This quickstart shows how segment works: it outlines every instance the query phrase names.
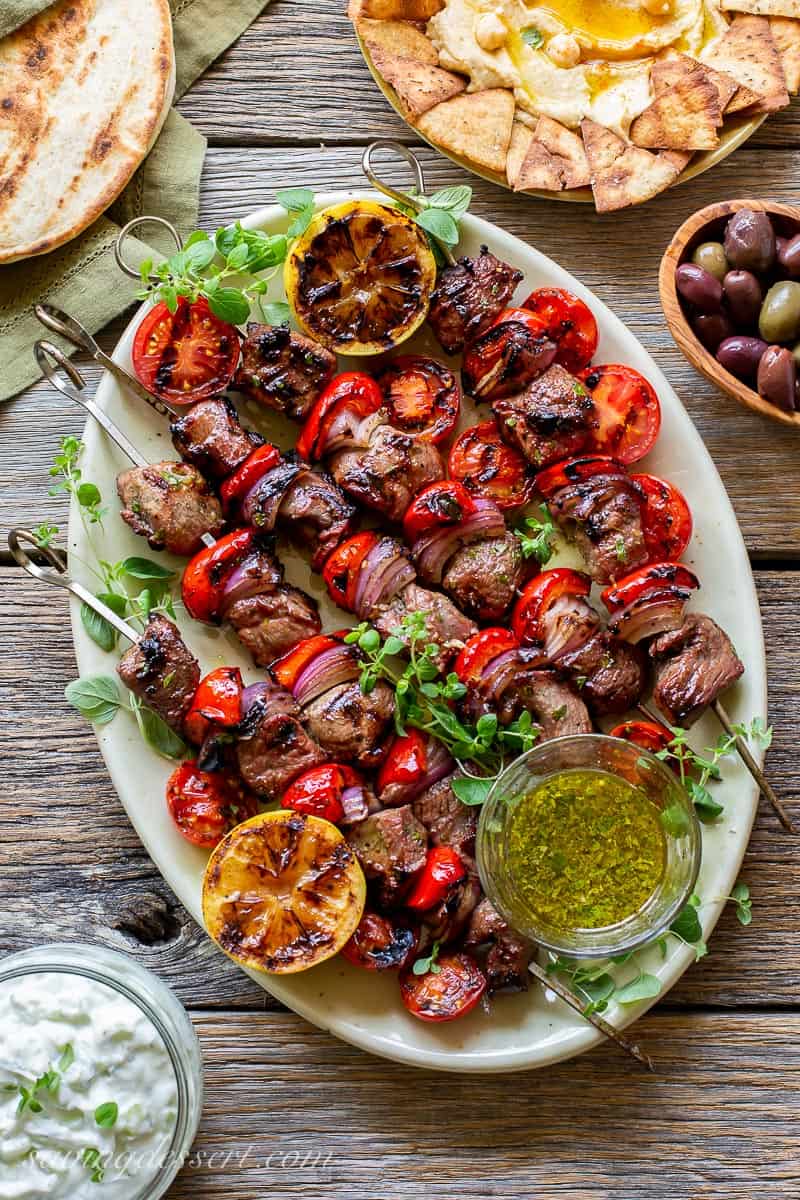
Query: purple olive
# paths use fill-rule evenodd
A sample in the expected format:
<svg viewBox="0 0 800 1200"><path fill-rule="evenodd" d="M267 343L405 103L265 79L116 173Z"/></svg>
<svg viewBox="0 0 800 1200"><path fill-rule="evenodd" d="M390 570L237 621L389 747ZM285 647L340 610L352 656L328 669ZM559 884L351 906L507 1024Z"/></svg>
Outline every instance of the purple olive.
<svg viewBox="0 0 800 1200"><path fill-rule="evenodd" d="M728 339L735 333L734 328L727 316L723 312L698 315L693 322L694 331L700 341L711 353L715 353L722 340Z"/></svg>
<svg viewBox="0 0 800 1200"><path fill-rule="evenodd" d="M683 263L676 271L676 287L681 296L700 312L706 314L716 313L720 311L722 300L722 286L719 280L702 267L691 263Z"/></svg>
<svg viewBox="0 0 800 1200"><path fill-rule="evenodd" d="M759 272L766 271L774 262L776 250L774 229L765 212L742 209L733 215L728 222L725 230L724 243L725 254L732 267Z"/></svg>
<svg viewBox="0 0 800 1200"><path fill-rule="evenodd" d="M759 364L757 379L757 387L759 395L784 411L791 412L795 410L795 402L797 375L795 360L790 350L777 346L770 346L764 353Z"/></svg>
<svg viewBox="0 0 800 1200"><path fill-rule="evenodd" d="M726 273L723 282L723 288L729 311L736 325L742 328L752 328L757 325L763 298L762 288L756 276L750 271L737 269Z"/></svg>
<svg viewBox="0 0 800 1200"><path fill-rule="evenodd" d="M800 232L788 240L780 239L784 244L778 247L778 260L781 266L791 278L800 278Z"/></svg>
<svg viewBox="0 0 800 1200"><path fill-rule="evenodd" d="M728 338L719 345L716 354L716 358L725 369L739 378L746 381L755 379L761 358L768 347L766 342L758 338L741 335L736 335Z"/></svg>

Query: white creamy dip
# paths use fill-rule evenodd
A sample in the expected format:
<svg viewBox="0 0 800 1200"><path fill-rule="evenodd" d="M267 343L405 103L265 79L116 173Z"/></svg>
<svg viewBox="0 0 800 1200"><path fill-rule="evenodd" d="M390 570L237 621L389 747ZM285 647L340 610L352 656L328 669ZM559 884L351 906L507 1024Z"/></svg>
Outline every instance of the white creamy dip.
<svg viewBox="0 0 800 1200"><path fill-rule="evenodd" d="M160 1034L140 1008L107 985L76 974L44 971L0 981L0 1199L129 1200L153 1177L169 1152L177 1115L178 1091L172 1062Z"/></svg>

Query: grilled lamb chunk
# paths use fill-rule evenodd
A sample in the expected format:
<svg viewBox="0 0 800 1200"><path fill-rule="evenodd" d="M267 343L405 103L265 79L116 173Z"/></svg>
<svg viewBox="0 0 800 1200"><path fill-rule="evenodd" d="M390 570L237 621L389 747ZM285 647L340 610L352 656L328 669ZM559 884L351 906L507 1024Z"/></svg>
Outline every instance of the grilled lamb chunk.
<svg viewBox="0 0 800 1200"><path fill-rule="evenodd" d="M445 477L445 469L440 453L432 443L421 441L389 425L379 425L375 429L366 448L344 449L332 455L328 466L335 481L347 495L384 515L389 521L400 522L413 498L427 485Z"/></svg>
<svg viewBox="0 0 800 1200"><path fill-rule="evenodd" d="M425 828L414 816L410 805L383 810L368 817L347 834L348 841L358 858L367 879L377 881L378 897L381 904L388 907L399 902L411 876L425 864L427 851L427 834Z"/></svg>
<svg viewBox="0 0 800 1200"><path fill-rule="evenodd" d="M455 607L449 598L440 593L433 592L414 583L409 583L374 620L375 626L383 638L396 633L404 616L414 612L424 612L426 619L426 628L429 642L437 645L441 648L436 661L440 669L444 669L447 664L477 630L477 626Z"/></svg>
<svg viewBox="0 0 800 1200"><path fill-rule="evenodd" d="M299 589L285 584L279 584L274 589L235 601L225 616L258 666L268 666L304 639L318 634L322 629L316 602Z"/></svg>
<svg viewBox="0 0 800 1200"><path fill-rule="evenodd" d="M512 532L508 531L501 537L484 539L458 550L448 562L442 583L443 588L453 599L460 609L483 620L492 621L499 620L506 612L515 599L517 590L521 583L525 568L520 542Z"/></svg>
<svg viewBox="0 0 800 1200"><path fill-rule="evenodd" d="M460 353L464 346L485 332L508 303L522 277L522 273L498 259L483 245L477 258L463 257L457 264L445 268L440 274L437 287L433 294L428 319L432 329L443 348L450 354Z"/></svg>
<svg viewBox="0 0 800 1200"><path fill-rule="evenodd" d="M595 716L623 713L635 706L643 693L646 682L645 656L641 648L624 642L605 631L599 629L579 648L558 657L554 665L568 673L573 680L580 680L580 695Z"/></svg>
<svg viewBox="0 0 800 1200"><path fill-rule="evenodd" d="M183 720L188 711L200 681L200 670L198 662L186 646L177 627L164 616L158 614L150 616L142 638L127 650L120 660L117 669L119 676L132 693L162 718L173 729L181 733Z"/></svg>
<svg viewBox="0 0 800 1200"><path fill-rule="evenodd" d="M581 383L557 363L518 394L495 400L492 406L501 435L508 444L518 450L537 469L578 452L585 446L595 421L595 408L593 400Z"/></svg>
<svg viewBox="0 0 800 1200"><path fill-rule="evenodd" d="M268 407L296 421L304 421L323 389L331 379L336 367L335 355L310 338L290 330L288 324L274 326L250 322L242 346L242 360L235 379L236 388Z"/></svg>
<svg viewBox="0 0 800 1200"><path fill-rule="evenodd" d="M172 441L178 453L208 478L222 481L233 472L263 440L258 434L246 431L240 423L233 405L225 398L216 397L199 401L171 423Z"/></svg>
<svg viewBox="0 0 800 1200"><path fill-rule="evenodd" d="M375 766L382 760L386 749L386 730L394 711L394 695L392 689L380 679L373 690L366 695L361 691L358 681L340 684L310 702L304 709L304 722L309 732L330 757L338 761L354 762L364 767Z"/></svg>
<svg viewBox="0 0 800 1200"><path fill-rule="evenodd" d="M483 898L473 911L465 941L466 947L490 946L485 965L489 991L493 993L499 990L527 990L529 981L528 965L533 955L534 948L532 944L510 928L503 918L496 912L488 898Z"/></svg>
<svg viewBox="0 0 800 1200"><path fill-rule="evenodd" d="M202 534L217 535L225 525L220 505L206 481L196 468L184 462L166 461L142 467L134 467L120 473L116 482L118 495L124 507L119 515L138 534L146 537L151 548L183 556L193 555L202 547Z"/></svg>
<svg viewBox="0 0 800 1200"><path fill-rule="evenodd" d="M570 684L562 679L552 670L535 666L521 665L519 670L501 694L496 710L500 724L507 725L519 717L523 711L529 711L535 724L541 728L540 741L557 737L592 732L592 723L586 705Z"/></svg>
<svg viewBox="0 0 800 1200"><path fill-rule="evenodd" d="M653 695L654 701L670 723L688 727L696 721L713 701L744 673L744 667L727 635L707 614L689 613L679 629L661 634L650 643L649 652L655 666L656 680Z"/></svg>
<svg viewBox="0 0 800 1200"><path fill-rule="evenodd" d="M474 858L478 816L476 808L463 804L453 792L451 784L455 777L451 775L432 785L413 801L413 811L418 820L427 828L433 846L445 845L454 847L466 861Z"/></svg>
<svg viewBox="0 0 800 1200"><path fill-rule="evenodd" d="M268 800L277 800L292 781L303 772L326 761L328 757L302 726L299 706L287 690L270 681L264 685L263 694L252 704L240 726L236 750L239 771L243 779L254 792Z"/></svg>
<svg viewBox="0 0 800 1200"><path fill-rule="evenodd" d="M475 874L467 874L463 879L450 887L446 896L439 904L424 914L424 921L428 937L443 944L454 941L462 934L483 894L479 881Z"/></svg>
<svg viewBox="0 0 800 1200"><path fill-rule="evenodd" d="M596 582L604 585L646 563L649 557L642 530L641 504L635 485L630 479L616 475L599 475L561 489L549 500L549 507L554 519L581 552L589 573Z"/></svg>
<svg viewBox="0 0 800 1200"><path fill-rule="evenodd" d="M312 570L320 571L325 561L335 548L354 531L358 511L345 497L340 489L326 473L309 470L300 473L287 490L279 510L279 522L293 542L311 551Z"/></svg>

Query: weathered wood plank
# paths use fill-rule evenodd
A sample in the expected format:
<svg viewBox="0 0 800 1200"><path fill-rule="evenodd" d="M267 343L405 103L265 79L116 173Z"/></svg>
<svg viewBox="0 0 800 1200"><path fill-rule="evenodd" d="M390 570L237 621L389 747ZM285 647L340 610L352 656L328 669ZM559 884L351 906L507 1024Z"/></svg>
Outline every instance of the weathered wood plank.
<svg viewBox="0 0 800 1200"><path fill-rule="evenodd" d="M88 726L65 704L62 687L76 672L63 597L30 581L19 569L0 568L0 623L4 636L0 691L0 760L3 764L3 803L0 807L0 951L35 945L45 939L89 939L128 949L173 984L187 1003L205 1006L264 1006L264 994L215 950L174 899L138 841L116 797ZM743 871L754 897L755 921L744 930L727 911L712 941L710 954L669 994L669 1004L796 1005L800 963L800 932L795 917L800 871L796 841L784 836L771 813L761 812ZM770 778L798 815L795 736L800 653L795 636L797 574L762 572L758 577L768 647L771 718L775 725L775 743L768 760ZM129 931L139 925L139 939Z"/></svg>
<svg viewBox="0 0 800 1200"><path fill-rule="evenodd" d="M392 137L410 143L418 141L415 132L398 117L378 89L360 53L352 27L346 16L347 0L273 0L265 12L189 91L179 104L180 111L191 120L216 144L249 145L351 144L377 137ZM796 100L789 108L769 118L754 135L751 146L797 147L800 124L800 108Z"/></svg>
<svg viewBox="0 0 800 1200"><path fill-rule="evenodd" d="M676 226L693 210L725 194L759 193L763 186L764 155L746 149L715 172L678 189L639 212L616 214L613 227L586 206L541 202L512 196L475 179L474 211L539 246L586 283L622 317L662 365L694 419L726 483L751 553L761 557L800 556L800 490L784 487L776 504L776 482L792 478L797 465L797 432L769 422L735 405L697 374L677 350L665 326L655 287L659 256ZM63 519L63 500L47 498L47 470L60 435L81 429L82 413L43 385L0 408L1 461L0 530L11 524ZM276 188L288 183L317 185L318 189L359 185L361 148L324 149L312 158L306 150L214 150L209 153L203 184L202 224L213 227L270 202ZM773 196L792 200L798 157L787 152L774 152L779 160L771 172ZM430 150L422 152L432 187L468 177ZM118 321L100 338L105 347L112 347L124 323ZM400 166L387 173L395 183L403 182ZM98 373L90 368L86 373L94 383Z"/></svg>
<svg viewBox="0 0 800 1200"><path fill-rule="evenodd" d="M206 1064L206 1104L194 1156L170 1191L173 1200L201 1197L305 1196L345 1200L451 1200L453 1196L549 1200L662 1200L665 1196L707 1200L750 1199L755 1193L767 1200L793 1194L800 1172L797 1125L792 1119L800 1070L800 1018L776 1015L651 1015L636 1028L658 1064L658 1075L647 1075L607 1046L566 1064L514 1076L449 1076L378 1062L287 1015L243 1016L195 1016Z"/></svg>

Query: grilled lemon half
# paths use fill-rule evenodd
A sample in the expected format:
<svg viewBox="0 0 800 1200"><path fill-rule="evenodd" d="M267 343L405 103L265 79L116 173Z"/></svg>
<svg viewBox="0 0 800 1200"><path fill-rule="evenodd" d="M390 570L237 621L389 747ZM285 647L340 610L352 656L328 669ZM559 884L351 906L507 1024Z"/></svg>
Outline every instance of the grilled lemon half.
<svg viewBox="0 0 800 1200"><path fill-rule="evenodd" d="M373 201L347 201L320 211L293 246L284 266L284 281L287 298L299 327L308 335L338 354L373 356L394 347L412 335L425 320L436 280L436 263L425 233L413 220L397 210Z"/></svg>
<svg viewBox="0 0 800 1200"><path fill-rule="evenodd" d="M363 912L367 885L355 855L337 827L324 819L286 809L259 814L235 827L214 849L206 869L202 896L204 918L209 934L230 957L248 967L273 973L287 974L305 970L336 954L355 931Z"/></svg>

